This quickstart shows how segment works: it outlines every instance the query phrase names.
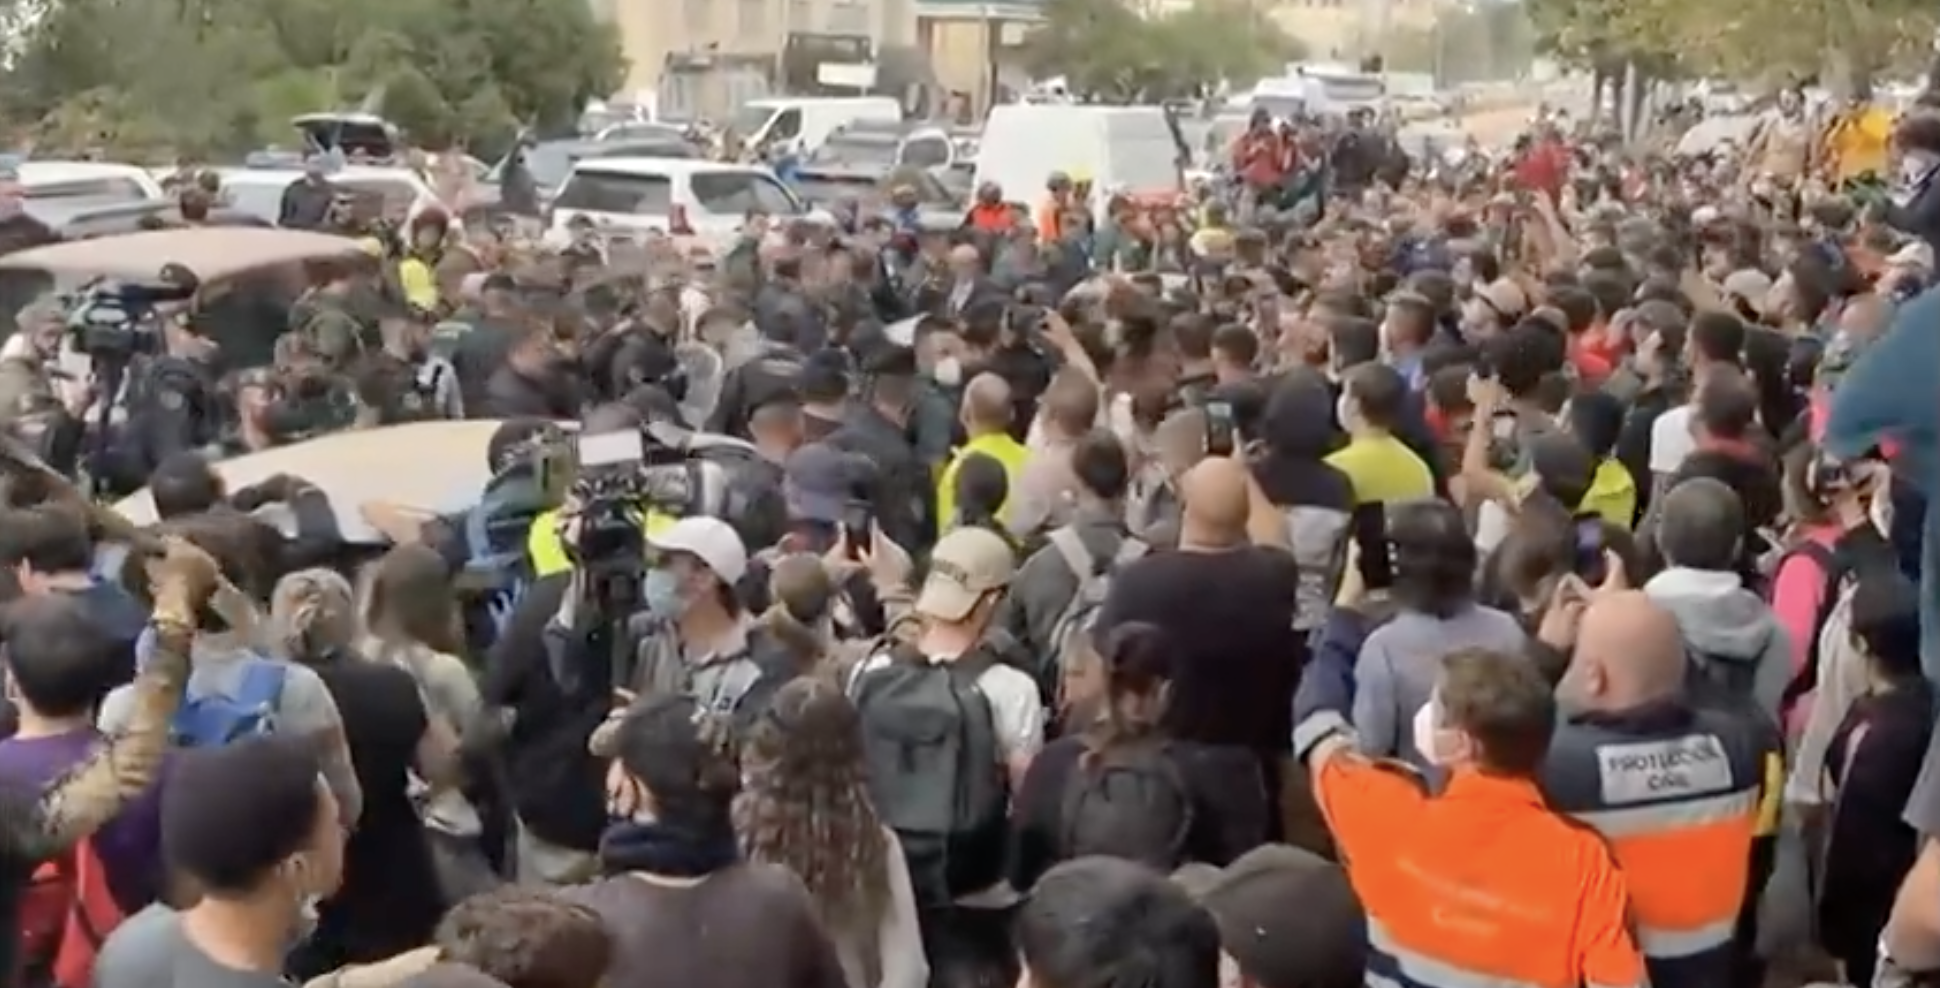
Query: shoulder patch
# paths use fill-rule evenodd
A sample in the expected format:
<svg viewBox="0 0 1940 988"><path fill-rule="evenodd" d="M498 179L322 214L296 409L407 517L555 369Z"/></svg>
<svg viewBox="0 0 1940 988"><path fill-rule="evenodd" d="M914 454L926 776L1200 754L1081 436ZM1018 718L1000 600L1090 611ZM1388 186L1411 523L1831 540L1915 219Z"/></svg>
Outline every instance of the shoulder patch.
<svg viewBox="0 0 1940 988"><path fill-rule="evenodd" d="M165 388L158 390L156 397L157 402L165 409L169 411L180 411L186 407L186 397L178 390Z"/></svg>

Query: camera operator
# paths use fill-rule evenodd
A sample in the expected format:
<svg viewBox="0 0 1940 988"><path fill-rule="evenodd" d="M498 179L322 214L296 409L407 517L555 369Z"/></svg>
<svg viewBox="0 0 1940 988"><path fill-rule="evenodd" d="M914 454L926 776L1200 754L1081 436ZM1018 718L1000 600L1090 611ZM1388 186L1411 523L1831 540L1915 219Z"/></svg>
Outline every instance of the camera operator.
<svg viewBox="0 0 1940 988"><path fill-rule="evenodd" d="M827 438L828 444L840 450L861 454L875 463L880 476L869 500L876 506L880 528L891 541L904 546L930 545L936 525L932 467L921 460L908 434L919 400L918 366L913 348L889 345L878 348L862 357L860 371L862 382L861 400L850 404L845 424Z"/></svg>
<svg viewBox="0 0 1940 988"><path fill-rule="evenodd" d="M131 327L125 331L136 334L160 333L158 342L131 344L128 354L111 357L95 352L96 377L121 375L120 402L125 407L125 419L94 439L100 445L91 470L97 490L127 492L141 488L152 471L173 455L206 448L219 440L226 419L218 385L219 349L215 341L195 331L188 312L179 308L172 312L158 310L151 316L158 329ZM104 365L124 360L123 369L109 372ZM101 401L115 401L117 396L104 394Z"/></svg>

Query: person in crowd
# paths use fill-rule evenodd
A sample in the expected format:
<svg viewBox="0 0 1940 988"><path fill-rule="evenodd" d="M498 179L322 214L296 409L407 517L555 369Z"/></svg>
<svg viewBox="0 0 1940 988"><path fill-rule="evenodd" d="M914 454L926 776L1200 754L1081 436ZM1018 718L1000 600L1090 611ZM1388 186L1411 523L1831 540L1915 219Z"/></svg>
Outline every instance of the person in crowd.
<svg viewBox="0 0 1940 988"><path fill-rule="evenodd" d="M354 825L362 808L362 797L342 716L329 689L314 669L293 664L280 672L280 688L270 705L275 715L274 730L317 745L325 779L332 791L332 808L342 813L345 827ZM188 701L211 696L235 698L260 664L277 661L264 653L255 640L250 603L230 595L221 598L198 623L193 648L196 663L187 686ZM251 528L243 519L234 516L206 515L174 523L172 535L192 541L217 563L222 578L231 586L251 586L250 576L265 569L260 558L252 558ZM135 713L136 690L125 685L112 691L103 699L97 714L98 727L107 734L121 731ZM146 644L137 648L137 668L145 660Z"/></svg>
<svg viewBox="0 0 1940 988"><path fill-rule="evenodd" d="M354 650L369 660L398 667L411 675L423 696L428 728L434 723L457 739L477 726L484 711L477 680L462 655L466 652L462 624L444 559L425 545L395 546L367 570L361 598L363 635ZM439 871L438 886L453 900L478 890L487 878L476 865L484 859L484 848L498 842L479 843L486 831L486 821L463 788L479 791L481 780L465 780L470 786L453 785L449 776L439 785L424 779L430 791L418 799ZM494 819L495 833L503 835L503 821Z"/></svg>
<svg viewBox="0 0 1940 988"><path fill-rule="evenodd" d="M611 758L605 788L609 815L616 821L601 838L599 860L604 879L558 892L564 900L588 907L600 917L614 943L609 981L646 988L706 983L727 986L799 985L805 988L849 988L837 949L820 924L816 900L785 866L743 860L733 822L733 804L741 781L726 720L684 694L647 696L621 714L600 755Z"/></svg>
<svg viewBox="0 0 1940 988"><path fill-rule="evenodd" d="M1639 304L1631 325L1638 338L1634 353L1604 390L1625 402L1625 414L1613 453L1631 476L1637 495L1639 517L1646 510L1657 485L1651 462L1651 445L1657 419L1673 408L1682 406L1687 399L1688 379L1681 364L1687 321L1685 311L1670 302L1658 300Z"/></svg>
<svg viewBox="0 0 1940 988"><path fill-rule="evenodd" d="M84 764L102 743L103 735L94 728L92 713L103 683L115 672L120 660L105 630L96 624L79 597L58 593L25 597L10 604L5 615L7 696L16 711L17 725L10 737L0 741L0 784L18 792L40 792L75 767ZM161 889L158 792L152 789L87 839L121 913L131 914L156 899ZM38 907L30 902L24 911L35 912ZM36 964L53 959L35 957Z"/></svg>
<svg viewBox="0 0 1940 988"><path fill-rule="evenodd" d="M1009 503L1009 525L1014 536L1025 537L1040 534L1070 523L1082 494L1073 459L1077 445L1095 429L1100 412L1100 395L1096 383L1074 371L1061 371L1047 388L1039 415L1035 420L1029 454L1016 479L1016 489Z"/></svg>
<svg viewBox="0 0 1940 988"><path fill-rule="evenodd" d="M939 476L936 495L938 516L946 525L956 523L961 517L956 500L957 473L970 457L983 456L992 459L1000 466L1008 488L1016 485L1030 455L1029 450L1011 435L1013 404L1009 384L994 373L983 373L970 380L964 392L959 422L968 438L952 457ZM997 506L995 517L1000 521L1008 521L1008 497Z"/></svg>
<svg viewBox="0 0 1940 988"><path fill-rule="evenodd" d="M923 988L929 977L913 889L900 844L877 816L867 794L860 717L837 683L806 677L791 681L776 694L769 711L750 733L742 752L743 789L734 801L734 823L748 860L785 866L806 884L826 931L837 948L849 984L899 988Z"/></svg>
<svg viewBox="0 0 1940 988"><path fill-rule="evenodd" d="M1016 556L1003 538L988 529L966 526L947 533L933 548L928 571L907 607L913 626L899 635L894 645L861 661L850 675L847 690L856 700L866 731L897 731L891 725L901 717L941 711L931 706L903 713L894 684L936 681L935 672L949 681L949 721L957 727L945 737L980 760L964 767L949 756L926 784L911 773L930 766L899 745L866 747L872 798L881 816L902 842L919 904L925 949L936 978L987 978L1012 969L1007 920L1018 894L1003 880L1009 799L1045 741L1045 708L1035 679L1005 661L1015 645L996 623L998 602L1015 574ZM873 552L878 565L889 564L876 577L890 600L908 593L887 552ZM943 835L930 820L953 818Z"/></svg>
<svg viewBox="0 0 1940 988"><path fill-rule="evenodd" d="M1731 312L1705 311L1694 315L1689 324L1680 364L1688 369L1691 381L1706 382L1715 368L1739 368L1747 330L1742 320ZM1665 411L1654 420L1651 428L1648 464L1653 477L1653 494L1664 489L1697 446L1693 424L1694 406L1688 403ZM1661 339L1657 359L1662 359Z"/></svg>
<svg viewBox="0 0 1940 988"><path fill-rule="evenodd" d="M1352 484L1357 505L1389 505L1408 500L1435 496L1434 476L1420 456L1396 439L1393 431L1402 412L1402 404L1408 392L1407 382L1394 367L1372 363L1354 367L1343 377L1341 395L1335 416L1348 437L1348 444L1328 456L1326 462L1345 473Z"/></svg>
<svg viewBox="0 0 1940 988"><path fill-rule="evenodd" d="M1604 835L1629 889L1637 939L1653 985L1747 984L1740 922L1753 913L1771 864L1770 849L1758 843L1760 816L1776 803L1775 768L1784 748L1774 723L1742 705L1715 702L1692 682L1678 617L1644 593L1622 590L1620 577L1593 591L1578 580L1561 583L1538 632L1539 645L1568 655L1556 695L1568 713L1557 728L1538 779L1550 806ZM1661 776L1658 759L1703 757L1707 771Z"/></svg>
<svg viewBox="0 0 1940 988"><path fill-rule="evenodd" d="M1440 672L1439 659L1453 650L1482 649L1512 654L1522 649L1527 636L1513 615L1475 603L1473 587L1478 557L1459 510L1449 503L1430 499L1397 503L1387 512L1384 541L1355 549L1345 579L1375 590L1387 590L1396 607L1392 617L1366 635L1355 661L1354 726L1363 750L1372 755L1398 757L1420 767L1431 766L1405 730L1416 712L1428 701Z"/></svg>
<svg viewBox="0 0 1940 988"><path fill-rule="evenodd" d="M357 825L344 847L342 886L318 909L317 926L290 965L300 977L309 977L352 963L369 963L412 948L428 939L446 904L439 888L424 827L411 794L413 776L434 789L454 789L458 783L457 738L453 726L428 714L417 680L396 664L372 662L350 650L358 633L357 615L349 582L330 570L304 570L281 579L271 596L270 625L282 658L316 671L338 708L363 802Z"/></svg>
<svg viewBox="0 0 1940 988"><path fill-rule="evenodd" d="M1306 649L1295 623L1299 567L1285 550L1251 544L1248 524L1263 515L1270 529L1277 520L1240 460L1215 456L1192 468L1182 483L1184 514L1178 551L1154 553L1129 564L1115 578L1098 615L1095 634L1108 635L1120 622L1143 621L1158 626L1179 651L1168 703L1160 721L1175 740L1249 750L1259 761L1268 792L1278 797L1290 735L1289 704ZM1270 833L1280 834L1277 818Z"/></svg>
<svg viewBox="0 0 1940 988"><path fill-rule="evenodd" d="M50 504L23 509L0 520L0 560L9 565L22 594L29 596L51 596L71 599L80 605L84 617L102 637L107 665L91 665L102 678L98 685L99 695L133 678L135 645L147 624L147 609L117 581L97 578L93 571L96 553L84 516L69 507Z"/></svg>
<svg viewBox="0 0 1940 988"><path fill-rule="evenodd" d="M1739 569L1744 510L1735 490L1711 478L1695 478L1672 488L1660 498L1661 516L1655 535L1655 546L1667 567L1643 585L1643 593L1672 613L1689 648L1693 673L1731 701L1746 702L1778 724L1783 695L1793 676L1792 646L1787 633L1765 601L1744 586Z"/></svg>
<svg viewBox="0 0 1940 988"><path fill-rule="evenodd" d="M932 469L921 461L907 433L917 399L917 368L913 349L893 346L872 351L860 360L861 400L851 405L843 426L825 440L839 450L861 454L876 464L879 479L870 499L878 513L877 522L889 539L901 546L927 545L938 519Z"/></svg>
<svg viewBox="0 0 1940 988"><path fill-rule="evenodd" d="M1092 856L1063 863L1041 877L1030 899L1019 910L1016 939L1025 974L1019 984L1037 988L1216 988L1220 983L1221 935L1215 919L1180 887L1145 865L1112 857Z"/></svg>
<svg viewBox="0 0 1940 988"><path fill-rule="evenodd" d="M1067 524L1048 530L1045 543L1023 561L1002 602L1002 623L1029 653L1043 657L1045 666L1054 668L1059 659L1059 633L1072 624L1074 607L1096 604L1079 601L1088 583L1095 589L1118 568L1141 556L1148 546L1131 534L1125 522L1125 498L1130 482L1130 462L1122 443L1107 430L1095 430L1084 436L1065 454L1075 487Z"/></svg>
<svg viewBox="0 0 1940 988"><path fill-rule="evenodd" d="M1167 872L1193 861L1222 866L1267 840L1268 803L1256 761L1245 750L1172 741L1160 725L1177 652L1158 627L1133 621L1116 627L1096 648L1104 687L1096 717L1072 724L1073 732L1049 744L1026 772L1013 808L1012 886L1028 890L1058 862L1097 854L1129 859Z"/></svg>
<svg viewBox="0 0 1940 988"><path fill-rule="evenodd" d="M1588 490L1578 507L1581 511L1594 514L1607 523L1628 530L1637 521L1638 491L1634 479L1622 463L1613 455L1621 430L1625 409L1620 401L1606 392L1598 391L1574 395L1568 406L1569 429L1595 460L1595 470Z"/></svg>
<svg viewBox="0 0 1940 988"><path fill-rule="evenodd" d="M322 781L314 745L296 737L268 737L185 752L172 765L161 803L162 850L169 867L192 889L194 899L179 910L156 907L130 918L107 937L95 962L93 984L102 988L187 988L191 985L282 986L286 950L306 933L318 901L334 894L343 874L345 831L331 788Z"/></svg>
<svg viewBox="0 0 1940 988"><path fill-rule="evenodd" d="M1222 949L1222 983L1248 985L1258 988L1361 988L1365 984L1368 940L1365 913L1343 867L1304 849L1275 844L1258 847L1223 868L1190 864L1173 876L1212 915L1220 930Z"/></svg>
<svg viewBox="0 0 1940 988"><path fill-rule="evenodd" d="M1825 809L1825 846L1816 927L1819 944L1840 963L1843 979L1854 985L1872 984L1879 943L1901 881L1915 861L1920 839L1916 830L1902 819L1933 732L1936 688L1921 673L1917 587L1894 568L1881 568L1862 573L1851 594L1848 632L1865 665L1866 686L1836 728L1827 747L1820 796Z"/></svg>
<svg viewBox="0 0 1940 988"><path fill-rule="evenodd" d="M1561 369L1566 350L1553 326L1531 317L1484 345L1484 362L1471 377L1468 396L1474 408L1474 423L1461 460L1459 501L1476 509L1475 539L1486 554L1502 541L1510 526L1512 498L1504 493L1531 472L1531 453L1537 440L1559 430L1554 417L1544 405L1540 392L1545 378Z"/></svg>
<svg viewBox="0 0 1940 988"><path fill-rule="evenodd" d="M1344 669L1308 669L1296 700L1295 749L1307 761L1316 795L1367 913L1368 973L1396 980L1418 969L1448 970L1443 979L1507 980L1530 985L1640 985L1647 982L1642 957L1630 930L1631 904L1627 885L1603 839L1545 807L1536 784L1559 716L1551 687L1524 654L1463 650L1448 655L1430 700L1413 718L1417 749L1450 776L1444 794L1431 798L1418 779L1356 756L1349 711L1352 672ZM1462 936L1449 934L1448 919L1461 918ZM1531 943L1553 943L1563 948L1532 952Z"/></svg>
<svg viewBox="0 0 1940 988"><path fill-rule="evenodd" d="M249 539L261 546L260 553L266 557L237 584L238 589L259 597L266 596L270 585L287 572L332 562L343 542L330 500L317 486L287 474L277 474L264 481L232 492L201 454L187 453L165 459L148 479L157 517L164 521L208 514L245 520ZM288 537L262 520L243 517L270 503L287 507L296 531Z"/></svg>
<svg viewBox="0 0 1940 988"><path fill-rule="evenodd" d="M1744 558L1742 568L1751 572L1757 554L1762 551L1763 532L1771 530L1783 506L1779 467L1764 440L1756 434L1756 394L1749 380L1737 368L1721 367L1710 370L1700 380L1697 392L1689 407L1695 445L1665 483L1666 491L1696 477L1711 477L1738 493L1743 510L1740 551Z"/></svg>
<svg viewBox="0 0 1940 988"><path fill-rule="evenodd" d="M945 531L960 527L979 527L994 533L1017 549L1001 516L1004 505L1008 498L1009 479L1003 464L995 457L973 454L958 459L950 477L953 485L951 515L943 519Z"/></svg>

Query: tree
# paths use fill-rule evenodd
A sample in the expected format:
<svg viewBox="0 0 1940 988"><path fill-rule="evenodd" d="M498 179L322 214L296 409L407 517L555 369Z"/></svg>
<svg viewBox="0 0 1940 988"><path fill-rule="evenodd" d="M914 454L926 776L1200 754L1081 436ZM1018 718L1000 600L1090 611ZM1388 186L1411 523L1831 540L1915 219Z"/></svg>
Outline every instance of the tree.
<svg viewBox="0 0 1940 988"><path fill-rule="evenodd" d="M1285 62L1301 57L1301 46L1254 6L1241 0L1199 0L1187 9L1144 17L1120 0L1046 0L1043 22L1026 41L1022 55L1025 68L1041 79L1063 76L1075 96L1118 101L1199 97L1223 81L1241 87L1277 71Z"/></svg>
<svg viewBox="0 0 1940 988"><path fill-rule="evenodd" d="M4 71L3 123L32 126L45 148L97 134L118 153L170 151L196 155L231 154L291 139L287 120L297 113L349 108L364 99L394 118L412 140L435 146L458 139L489 150L506 146L521 122L547 130L570 125L587 100L613 93L623 82L624 64L613 29L595 19L586 0L55 0L0 0L0 22L30 21L13 40L13 61Z"/></svg>
<svg viewBox="0 0 1940 988"><path fill-rule="evenodd" d="M1392 32L1381 46L1390 70L1433 73L1442 84L1518 77L1527 70L1534 54L1535 36L1522 3L1484 2L1441 7L1433 24L1426 28Z"/></svg>

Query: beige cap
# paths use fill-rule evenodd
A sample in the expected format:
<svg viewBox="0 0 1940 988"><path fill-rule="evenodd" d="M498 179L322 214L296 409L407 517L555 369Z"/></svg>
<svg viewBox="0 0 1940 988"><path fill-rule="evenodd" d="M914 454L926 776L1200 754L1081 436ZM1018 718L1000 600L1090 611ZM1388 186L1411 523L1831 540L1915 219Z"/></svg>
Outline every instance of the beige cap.
<svg viewBox="0 0 1940 988"><path fill-rule="evenodd" d="M928 573L916 598L915 609L920 615L943 621L960 621L967 617L984 595L1007 586L1015 571L1015 558L1010 545L995 533L979 527L963 526L953 530L942 538L933 551Z"/></svg>

